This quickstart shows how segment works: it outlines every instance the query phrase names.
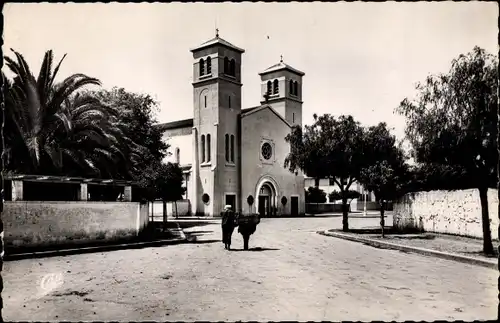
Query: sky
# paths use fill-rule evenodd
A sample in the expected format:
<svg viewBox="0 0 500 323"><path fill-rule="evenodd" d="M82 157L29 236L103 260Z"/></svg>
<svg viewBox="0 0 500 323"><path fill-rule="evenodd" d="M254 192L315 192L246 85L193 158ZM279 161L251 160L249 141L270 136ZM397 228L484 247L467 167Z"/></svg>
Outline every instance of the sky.
<svg viewBox="0 0 500 323"><path fill-rule="evenodd" d="M242 108L260 105L260 72L279 61L282 54L285 63L305 72L303 80L303 124L312 124L314 112L319 115L327 113L334 115L350 114L364 125L373 125L381 121L387 122L398 138L403 138L404 118L395 114L394 110L404 98L415 96L415 84L426 79L426 75L447 72L453 59L472 50L477 45L494 54L498 53L497 5L493 2L449 2L435 3L424 2L340 3L169 3L141 4L9 3L4 6L4 53L12 57L11 47L22 54L37 76L45 51L53 49L56 61L68 54L59 72L59 80L75 73L82 73L100 79L104 88L121 87L133 92L149 94L159 102L158 122L166 122L193 117L193 97L192 80L193 58L190 49L214 37L217 26L220 37L245 50L242 60Z"/></svg>

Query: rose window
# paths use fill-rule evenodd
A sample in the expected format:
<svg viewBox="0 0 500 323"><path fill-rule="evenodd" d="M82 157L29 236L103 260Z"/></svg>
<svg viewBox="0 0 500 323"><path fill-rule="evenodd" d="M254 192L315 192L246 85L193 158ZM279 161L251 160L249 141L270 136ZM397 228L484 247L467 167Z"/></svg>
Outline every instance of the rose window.
<svg viewBox="0 0 500 323"><path fill-rule="evenodd" d="M272 154L272 148L270 144L269 143L265 143L262 145L261 152L264 159L269 160L271 158Z"/></svg>

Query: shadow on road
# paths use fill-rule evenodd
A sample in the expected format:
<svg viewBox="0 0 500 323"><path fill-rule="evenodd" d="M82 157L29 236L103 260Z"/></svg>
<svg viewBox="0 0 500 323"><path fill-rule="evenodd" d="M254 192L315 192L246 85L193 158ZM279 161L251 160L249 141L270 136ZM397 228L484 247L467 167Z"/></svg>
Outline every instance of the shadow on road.
<svg viewBox="0 0 500 323"><path fill-rule="evenodd" d="M197 240L195 236L187 239L186 243L200 244L217 243L221 243L221 240L217 239L203 240Z"/></svg>
<svg viewBox="0 0 500 323"><path fill-rule="evenodd" d="M281 249L271 248L266 248L256 247L254 248L249 248L248 250L240 249L231 249L228 251L238 251L236 252L243 251L261 251L277 251Z"/></svg>
<svg viewBox="0 0 500 323"><path fill-rule="evenodd" d="M103 243L99 245L89 245L89 244L80 246L80 248L73 246L67 249L62 248L58 249L53 248L51 249L41 249L34 251L33 250L15 253L4 255L4 261L12 261L25 259L46 258L87 254L93 254L128 250L164 247L185 244L204 244L221 242L221 240L212 239L202 240L197 240L196 236L185 235L187 239L183 240L164 241L160 240L140 241L134 241L130 243L115 244L111 243Z"/></svg>
<svg viewBox="0 0 500 323"><path fill-rule="evenodd" d="M201 220L197 221L180 221L170 220L165 223L165 227L169 229L174 229L178 227L178 224L181 229L185 229L193 227L205 226L207 225L214 224L214 221L210 222ZM163 228L164 226L163 222L159 221L151 221L149 224L155 228Z"/></svg>
<svg viewBox="0 0 500 323"><path fill-rule="evenodd" d="M189 231L184 233L187 235L197 235L210 234L214 232L215 231L205 231L199 230L201 231Z"/></svg>

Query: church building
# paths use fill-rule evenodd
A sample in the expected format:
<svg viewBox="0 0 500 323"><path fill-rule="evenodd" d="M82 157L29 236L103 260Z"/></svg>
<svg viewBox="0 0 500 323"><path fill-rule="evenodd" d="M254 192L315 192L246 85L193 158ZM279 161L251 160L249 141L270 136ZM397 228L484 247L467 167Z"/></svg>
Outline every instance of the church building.
<svg viewBox="0 0 500 323"><path fill-rule="evenodd" d="M294 174L284 167L284 161L291 147L284 139L294 125L302 125L302 84L304 73L284 63L283 60L259 73L261 81L260 106L243 108L241 74L244 50L220 38L217 32L216 37L192 49L193 61L193 118L158 125L164 132L164 139L169 143L172 154L165 160L178 163L184 169L186 189L185 199L189 202L189 213L195 215L218 216L225 205L232 205L233 210L244 213L259 213L263 216L280 215L300 215L305 213L304 178L302 173Z"/></svg>

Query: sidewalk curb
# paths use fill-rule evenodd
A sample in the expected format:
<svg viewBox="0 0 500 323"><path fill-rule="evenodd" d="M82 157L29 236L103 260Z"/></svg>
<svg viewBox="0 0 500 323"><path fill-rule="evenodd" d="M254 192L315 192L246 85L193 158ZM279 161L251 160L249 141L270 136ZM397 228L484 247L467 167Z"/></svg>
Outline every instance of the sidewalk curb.
<svg viewBox="0 0 500 323"><path fill-rule="evenodd" d="M119 244L114 244L99 246L77 248L56 250L13 254L6 254L4 257L4 261L12 261L26 259L30 259L48 257L65 256L70 255L91 253L100 252L114 251L118 250L137 249L148 247L158 247L168 245L173 245L181 243L189 242L183 234L183 238L177 239L170 239L140 242L125 243Z"/></svg>
<svg viewBox="0 0 500 323"><path fill-rule="evenodd" d="M378 247L409 252L451 260L485 267L493 269L498 269L498 263L457 254L444 252L440 251L408 246L375 240L367 238L353 236L336 232L327 231L317 231L318 234L326 236L334 237L355 242L363 243L374 247Z"/></svg>

